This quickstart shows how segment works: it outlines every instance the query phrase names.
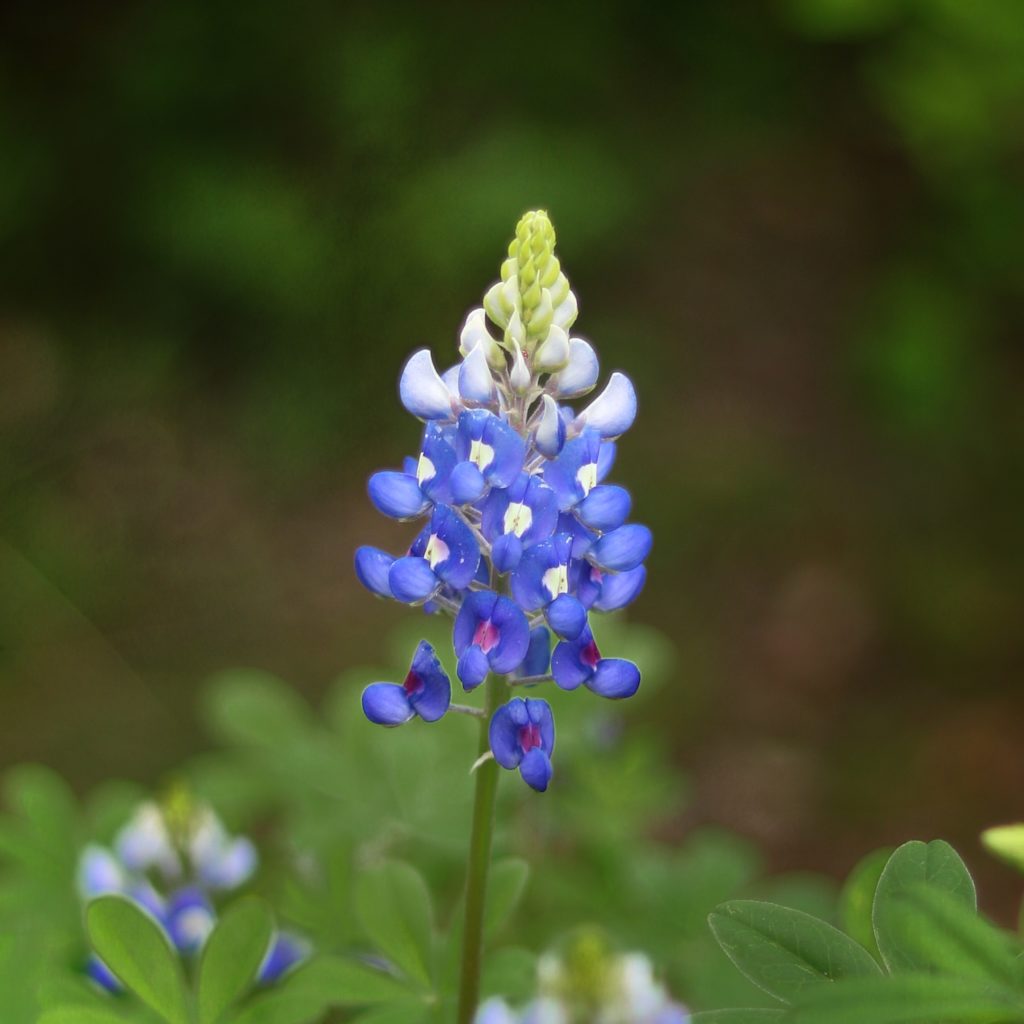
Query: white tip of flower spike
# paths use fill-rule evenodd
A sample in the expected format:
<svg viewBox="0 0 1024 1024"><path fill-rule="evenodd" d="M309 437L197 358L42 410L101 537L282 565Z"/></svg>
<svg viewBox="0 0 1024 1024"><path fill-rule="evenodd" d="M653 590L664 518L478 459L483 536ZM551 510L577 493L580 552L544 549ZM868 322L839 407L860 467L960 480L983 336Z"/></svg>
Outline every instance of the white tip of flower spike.
<svg viewBox="0 0 1024 1024"><path fill-rule="evenodd" d="M614 372L604 390L577 418L576 422L578 426L596 429L605 438L615 438L627 431L634 421L637 413L637 402L635 390L630 379L620 372Z"/></svg>
<svg viewBox="0 0 1024 1024"><path fill-rule="evenodd" d="M540 421L535 436L535 443L539 451L544 455L550 458L558 454L565 441L565 426L555 402L549 395L544 395L542 399L543 407Z"/></svg>
<svg viewBox="0 0 1024 1024"><path fill-rule="evenodd" d="M510 380L513 390L518 394L525 394L529 388L532 380L532 376L525 362L521 348L518 342L513 339L514 353L514 360L510 375Z"/></svg>
<svg viewBox="0 0 1024 1024"><path fill-rule="evenodd" d="M435 370L430 351L426 349L418 350L409 360L401 375L399 390L402 403L411 414L423 420L449 419L452 414L452 395L445 383Z"/></svg>

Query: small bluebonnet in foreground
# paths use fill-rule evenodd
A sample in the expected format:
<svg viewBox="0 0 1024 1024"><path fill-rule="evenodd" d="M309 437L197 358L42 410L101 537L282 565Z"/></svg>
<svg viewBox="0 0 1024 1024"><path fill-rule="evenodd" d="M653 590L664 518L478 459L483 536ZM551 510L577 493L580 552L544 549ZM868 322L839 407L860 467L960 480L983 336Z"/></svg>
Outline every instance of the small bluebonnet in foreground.
<svg viewBox="0 0 1024 1024"><path fill-rule="evenodd" d="M575 937L565 953L545 953L538 962L537 997L520 1010L513 1010L504 999L495 997L484 1002L477 1011L473 1024L573 1024L582 1020L592 1024L690 1024L691 1016L685 1007L672 999L665 987L656 979L651 961L642 953L616 954L607 948L602 936L588 933Z"/></svg>
<svg viewBox="0 0 1024 1024"><path fill-rule="evenodd" d="M583 686L611 700L633 696L640 684L640 671L630 662L600 654L590 625L591 612L616 610L634 601L644 586L652 536L648 527L627 522L633 502L625 488L605 482L616 458L616 440L633 424L638 406L632 382L616 371L597 398L577 411L566 404L595 389L601 370L591 344L569 333L577 317L577 301L555 255L555 233L545 211L535 211L521 218L499 278L465 320L459 339L460 362L439 374L428 349L417 351L404 366L398 389L403 406L424 423L418 454L396 469L374 473L367 486L372 503L386 516L402 521L426 520L404 554L363 546L355 554L357 578L375 595L452 616L457 679L468 693L490 677L503 677L510 687L551 682L568 691ZM543 792L551 781L555 729L550 707L543 699L513 697L506 703L490 701L485 712L451 703L451 681L427 642L419 644L405 682L374 682L362 696L363 711L373 723L395 727L417 717L433 723L450 710L489 716L490 752L501 767L518 770L530 787Z"/></svg>
<svg viewBox="0 0 1024 1024"><path fill-rule="evenodd" d="M175 948L185 957L198 956L216 923L215 897L241 887L255 874L259 857L252 842L245 836L231 836L210 806L192 800L187 793L176 789L163 804L148 800L137 807L128 823L117 833L111 848L91 844L79 855L76 886L83 903L107 895L121 895L133 901L160 925ZM309 949L301 937L278 931L273 938L257 974L258 983L269 985L308 957ZM89 977L102 988L112 992L121 991L121 984L102 961L93 955L86 968Z"/></svg>

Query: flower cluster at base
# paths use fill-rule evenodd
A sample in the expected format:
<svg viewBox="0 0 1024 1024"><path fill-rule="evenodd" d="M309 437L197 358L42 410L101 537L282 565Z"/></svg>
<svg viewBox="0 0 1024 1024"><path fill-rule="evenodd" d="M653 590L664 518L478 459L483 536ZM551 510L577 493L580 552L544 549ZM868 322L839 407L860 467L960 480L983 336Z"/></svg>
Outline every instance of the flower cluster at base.
<svg viewBox="0 0 1024 1024"><path fill-rule="evenodd" d="M633 662L601 655L589 624L590 612L622 609L643 590L652 536L648 527L627 522L632 502L625 488L605 482L616 457L616 440L636 419L636 397L631 381L615 372L599 396L578 412L565 403L592 391L600 376L597 356L589 343L568 333L577 315L577 302L554 254L555 235L546 213L537 210L521 218L498 281L466 319L460 339L461 362L439 375L428 350L417 351L405 366L398 389L405 409L425 422L419 453L398 470L374 473L368 484L370 499L383 514L400 521L427 520L405 554L396 556L374 547L361 547L355 555L356 576L374 595L454 616L453 641L459 681L470 692L491 675L506 677L510 687L552 681L566 691L583 686L604 697L621 700L637 692L641 676ZM490 748L501 767L518 770L529 785L543 792L551 777L554 728L550 707L544 700L515 698L491 711ZM403 684L376 682L363 691L362 706L371 722L393 727L416 717L435 722L451 708L451 682L430 644L421 642Z"/></svg>
<svg viewBox="0 0 1024 1024"><path fill-rule="evenodd" d="M245 836L231 836L209 805L195 802L182 791L175 791L162 805L150 800L139 805L128 823L117 833L111 849L91 843L80 855L77 873L78 892L84 903L105 895L124 895L156 920L175 949L186 958L199 955L216 922L215 895L237 889L250 879L258 866L258 855L251 841ZM272 984L308 957L308 944L296 935L280 931L275 934L257 974L258 984ZM86 967L89 977L102 988L117 993L124 987L101 959L93 954Z"/></svg>
<svg viewBox="0 0 1024 1024"><path fill-rule="evenodd" d="M642 953L614 954L608 948L602 935L590 933L578 935L564 954L547 953L538 962L538 997L520 1010L513 1010L502 998L493 998L480 1005L473 1024L574 1024L585 1021L589 1024L690 1024L691 1017L685 1007L671 998L664 986L656 980L650 959Z"/></svg>

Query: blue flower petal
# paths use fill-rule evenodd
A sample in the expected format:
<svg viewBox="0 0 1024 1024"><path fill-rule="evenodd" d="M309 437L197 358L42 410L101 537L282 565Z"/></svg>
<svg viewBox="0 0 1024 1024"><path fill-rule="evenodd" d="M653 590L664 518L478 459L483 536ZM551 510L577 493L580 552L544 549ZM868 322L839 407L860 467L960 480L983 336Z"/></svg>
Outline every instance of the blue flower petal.
<svg viewBox="0 0 1024 1024"><path fill-rule="evenodd" d="M432 645L424 640L419 643L410 666L410 684L419 683L415 688L407 689L409 704L418 716L426 722L435 722L446 714L451 702L451 685L449 677L440 662Z"/></svg>
<svg viewBox="0 0 1024 1024"><path fill-rule="evenodd" d="M621 572L636 568L648 555L652 547L653 537L648 527L638 524L627 524L602 536L593 546L589 554L590 559L603 569L615 572Z"/></svg>
<svg viewBox="0 0 1024 1024"><path fill-rule="evenodd" d="M574 690L590 678L593 673L593 667L585 663L582 658L582 647L578 639L577 641L562 641L556 644L551 657L551 671L557 685L564 690Z"/></svg>
<svg viewBox="0 0 1024 1024"><path fill-rule="evenodd" d="M115 994L123 991L123 986L113 973L99 957L93 953L86 965L85 971L89 979L105 991Z"/></svg>
<svg viewBox="0 0 1024 1024"><path fill-rule="evenodd" d="M396 599L404 603L415 604L422 602L433 596L439 588L441 582L424 558L415 556L407 556L394 561L388 575L388 582L391 592Z"/></svg>
<svg viewBox="0 0 1024 1024"><path fill-rule="evenodd" d="M604 390L577 418L578 423L599 432L603 438L615 438L626 432L634 421L637 413L637 401L634 387L630 379L620 372L614 372Z"/></svg>
<svg viewBox="0 0 1024 1024"><path fill-rule="evenodd" d="M517 605L503 595L497 599L490 620L500 633L498 641L487 654L492 671L501 675L508 674L516 670L525 658L530 643L530 628L525 615Z"/></svg>
<svg viewBox="0 0 1024 1024"><path fill-rule="evenodd" d="M407 474L391 471L382 471L372 475L368 483L368 492L372 502L384 515L400 520L414 519L425 513L430 507L429 501L425 498L415 477Z"/></svg>
<svg viewBox="0 0 1024 1024"><path fill-rule="evenodd" d="M436 371L429 349L418 350L408 361L400 378L399 390L402 403L411 414L423 420L449 419L452 415L452 394Z"/></svg>
<svg viewBox="0 0 1024 1024"><path fill-rule="evenodd" d="M258 863L258 855L254 844L246 837L241 836L229 841L198 866L201 881L207 886L213 889L231 890L241 885L254 874Z"/></svg>
<svg viewBox="0 0 1024 1024"><path fill-rule="evenodd" d="M475 577L480 563L480 550L476 539L471 529L453 509L442 505L435 508L429 529L432 536L436 536L443 543L447 553L432 565L438 577L455 590L464 590Z"/></svg>
<svg viewBox="0 0 1024 1024"><path fill-rule="evenodd" d="M484 494L487 484L483 475L477 466L471 462L459 462L450 474L449 481L449 488L453 504L460 505L472 503L476 501Z"/></svg>
<svg viewBox="0 0 1024 1024"><path fill-rule="evenodd" d="M166 929L175 947L184 953L197 953L203 946L215 924L215 916L212 906L204 893L198 887L190 886L177 891L169 900L166 917Z"/></svg>
<svg viewBox="0 0 1024 1024"><path fill-rule="evenodd" d="M540 625L531 629L528 650L525 658L518 670L518 676L543 676L548 672L550 661L550 633L546 626Z"/></svg>
<svg viewBox="0 0 1024 1024"><path fill-rule="evenodd" d="M577 598L566 593L558 596L547 608L545 613L548 623L553 631L562 638L569 640L576 640L587 625L587 614L586 610Z"/></svg>
<svg viewBox="0 0 1024 1024"><path fill-rule="evenodd" d="M356 551L355 560L355 569L357 577L364 586L373 593L382 597L390 598L394 597L389 584L389 576L390 570L395 561L395 557L380 549L368 546L362 546Z"/></svg>
<svg viewBox="0 0 1024 1024"><path fill-rule="evenodd" d="M564 446L566 438L566 424L559 412L557 405L549 395L544 395L542 400L543 406L541 417L534 436L534 442L538 451L550 458L556 456Z"/></svg>
<svg viewBox="0 0 1024 1024"><path fill-rule="evenodd" d="M639 565L633 569L618 573L605 575L601 581L599 592L592 606L599 610L607 612L624 607L633 601L643 589L646 581L647 571L645 565Z"/></svg>
<svg viewBox="0 0 1024 1024"><path fill-rule="evenodd" d="M490 668L488 659L479 645L474 644L468 647L458 659L457 668L457 674L466 691L471 691L481 684L487 676Z"/></svg>
<svg viewBox="0 0 1024 1024"><path fill-rule="evenodd" d="M492 997L480 1005L473 1020L473 1024L520 1024L519 1016L511 1010L507 1003L499 997Z"/></svg>
<svg viewBox="0 0 1024 1024"><path fill-rule="evenodd" d="M549 755L539 747L535 747L526 754L519 766L521 776L533 789L539 792L545 792L553 774L552 764Z"/></svg>
<svg viewBox="0 0 1024 1024"><path fill-rule="evenodd" d="M496 570L500 573L506 573L516 569L521 559L523 551L523 543L514 533L500 535L492 544L492 561Z"/></svg>
<svg viewBox="0 0 1024 1024"><path fill-rule="evenodd" d="M309 945L301 939L286 932L279 932L274 935L266 955L257 972L257 983L266 985L277 981L292 969L307 959L310 952Z"/></svg>
<svg viewBox="0 0 1024 1024"><path fill-rule="evenodd" d="M488 364L484 346L478 341L465 357L459 369L458 384L460 395L464 400L481 403L490 403L495 396L495 384Z"/></svg>
<svg viewBox="0 0 1024 1024"><path fill-rule="evenodd" d="M457 452L461 460L475 462L490 486L507 487L521 472L526 451L525 442L508 422L485 410L464 411L459 417L458 426Z"/></svg>
<svg viewBox="0 0 1024 1024"><path fill-rule="evenodd" d="M523 754L519 739L519 730L529 721L524 701L520 698L514 698L494 711L489 727L489 745L498 764L507 769L515 769L522 760Z"/></svg>
<svg viewBox="0 0 1024 1024"><path fill-rule="evenodd" d="M378 682L368 685L364 690L362 696L362 707L365 715L373 723L390 727L398 726L410 720L414 714L409 698L402 686L394 683L384 682Z"/></svg>
<svg viewBox="0 0 1024 1024"><path fill-rule="evenodd" d="M83 851L79 859L77 871L77 886L80 897L86 900L103 895L120 893L124 890L125 882L124 871L121 864L108 849L91 843Z"/></svg>
<svg viewBox="0 0 1024 1024"><path fill-rule="evenodd" d="M592 677L586 681L587 687L601 696L612 699L623 699L635 695L640 684L640 672L635 664L627 660L614 658L604 658L599 661Z"/></svg>
<svg viewBox="0 0 1024 1024"><path fill-rule="evenodd" d="M539 727L541 735L542 747L549 755L553 754L555 741L555 731L553 715L550 706L546 700L535 698L526 698L524 701L529 721Z"/></svg>
<svg viewBox="0 0 1024 1024"><path fill-rule="evenodd" d="M555 378L558 398L572 398L585 394L595 386L599 375L599 363L593 348L584 340L572 337L569 344L569 363Z"/></svg>
<svg viewBox="0 0 1024 1024"><path fill-rule="evenodd" d="M576 512L582 522L590 528L604 532L615 530L625 522L631 510L632 500L628 491L617 485L597 485L590 493L576 508Z"/></svg>

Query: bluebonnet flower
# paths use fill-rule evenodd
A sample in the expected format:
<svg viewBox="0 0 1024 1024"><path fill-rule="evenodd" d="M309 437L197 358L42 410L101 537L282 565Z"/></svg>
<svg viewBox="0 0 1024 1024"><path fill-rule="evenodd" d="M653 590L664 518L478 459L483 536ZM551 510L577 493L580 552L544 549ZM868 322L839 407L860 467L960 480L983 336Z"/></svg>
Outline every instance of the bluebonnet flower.
<svg viewBox="0 0 1024 1024"><path fill-rule="evenodd" d="M690 1024L691 1016L685 1007L672 999L663 985L657 981L649 958L641 953L612 954L595 943L590 935L578 939L566 958L550 952L542 956L538 964L538 996L521 1010L513 1010L505 1000L495 996L480 1005L473 1024L565 1024L585 1020L590 1024Z"/></svg>
<svg viewBox="0 0 1024 1024"><path fill-rule="evenodd" d="M181 790L175 790L163 805L150 800L139 805L126 825L116 835L111 849L91 843L80 854L76 876L78 892L84 903L103 895L121 895L132 901L158 923L175 949L188 958L199 954L216 923L215 896L243 886L255 872L259 862L255 847L246 836L232 836L209 806L195 802ZM302 939L286 932L276 932L256 979L261 983L271 983L309 954ZM104 962L93 954L86 965L87 976L101 988L117 992L123 987Z"/></svg>
<svg viewBox="0 0 1024 1024"><path fill-rule="evenodd" d="M571 333L579 304L554 254L555 236L546 212L536 211L522 217L497 281L465 319L459 338L459 363L439 373L428 349L415 351L402 370L398 392L405 409L424 423L418 457L407 458L402 469L375 473L368 484L371 500L384 515L403 521L429 516L405 554L397 557L377 547L361 546L355 556L356 576L373 594L455 617L452 639L459 682L469 692L489 677L503 677L510 687L552 681L564 689L586 688L616 700L635 693L641 676L633 663L599 655L588 614L624 608L643 590L652 538L649 528L628 521L633 500L624 488L606 481L616 459L617 441L636 419L637 401L632 381L614 371L597 397L576 411L568 403L594 390L601 372L594 346ZM405 683L374 683L363 692L363 709L372 722L393 727L417 717L433 722L450 710L488 716L492 755L503 768L516 769L533 789L545 790L552 775L554 726L549 706L541 698L499 700L490 686L485 711L451 703L450 684L429 645L420 645Z"/></svg>

